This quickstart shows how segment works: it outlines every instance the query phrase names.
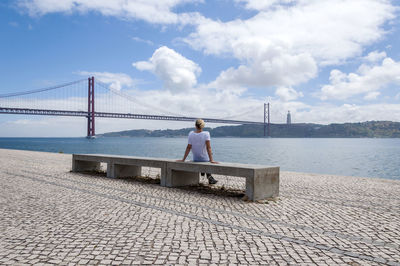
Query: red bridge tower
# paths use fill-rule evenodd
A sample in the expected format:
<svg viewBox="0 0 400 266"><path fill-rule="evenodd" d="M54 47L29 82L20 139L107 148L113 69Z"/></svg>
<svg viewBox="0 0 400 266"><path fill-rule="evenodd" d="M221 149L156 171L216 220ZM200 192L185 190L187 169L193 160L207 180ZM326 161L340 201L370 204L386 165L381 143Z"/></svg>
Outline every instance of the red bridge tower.
<svg viewBox="0 0 400 266"><path fill-rule="evenodd" d="M95 107L94 88L94 77L89 77L88 80L88 112L87 117L88 121L87 132L87 138L94 138L95 136Z"/></svg>

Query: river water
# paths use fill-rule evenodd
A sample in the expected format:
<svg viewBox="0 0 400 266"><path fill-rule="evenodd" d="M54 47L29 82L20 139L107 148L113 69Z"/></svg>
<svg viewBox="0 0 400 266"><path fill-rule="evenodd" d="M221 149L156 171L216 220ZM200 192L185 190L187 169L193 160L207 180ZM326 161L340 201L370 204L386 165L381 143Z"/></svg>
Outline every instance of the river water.
<svg viewBox="0 0 400 266"><path fill-rule="evenodd" d="M212 146L215 160L225 162L234 162L280 166L282 171L288 171L369 177L374 177L400 180L400 139L337 138L212 138ZM73 153L97 153L151 157L175 158L180 160L183 155L187 142L187 138L139 138L103 138L94 139L78 138L0 138L0 148L54 152Z"/></svg>

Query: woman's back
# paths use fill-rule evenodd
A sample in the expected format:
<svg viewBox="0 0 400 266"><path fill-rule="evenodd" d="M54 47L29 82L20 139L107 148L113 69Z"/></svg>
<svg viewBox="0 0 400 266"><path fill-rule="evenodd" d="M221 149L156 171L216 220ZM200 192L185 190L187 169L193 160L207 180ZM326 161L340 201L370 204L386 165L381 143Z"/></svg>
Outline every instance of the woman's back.
<svg viewBox="0 0 400 266"><path fill-rule="evenodd" d="M197 162L206 161L210 161L209 157L207 153L206 145L206 141L210 141L210 135L208 131L204 131L198 132L191 131L189 134L188 141L188 145L189 143L192 147L193 161L199 161Z"/></svg>

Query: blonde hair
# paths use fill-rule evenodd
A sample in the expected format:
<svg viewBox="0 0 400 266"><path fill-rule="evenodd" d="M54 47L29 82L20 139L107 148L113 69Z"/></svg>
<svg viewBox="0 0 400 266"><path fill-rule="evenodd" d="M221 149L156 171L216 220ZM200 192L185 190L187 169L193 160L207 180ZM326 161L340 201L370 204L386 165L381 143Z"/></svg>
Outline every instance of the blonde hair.
<svg viewBox="0 0 400 266"><path fill-rule="evenodd" d="M205 122L201 119L197 119L195 123L196 128L200 129L204 128L205 124Z"/></svg>

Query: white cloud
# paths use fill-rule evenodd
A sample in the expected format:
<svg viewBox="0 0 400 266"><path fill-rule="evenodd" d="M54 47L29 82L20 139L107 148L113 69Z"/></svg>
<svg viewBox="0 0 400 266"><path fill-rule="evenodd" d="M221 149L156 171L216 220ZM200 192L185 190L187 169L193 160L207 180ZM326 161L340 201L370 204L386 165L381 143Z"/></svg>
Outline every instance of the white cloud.
<svg viewBox="0 0 400 266"><path fill-rule="evenodd" d="M364 98L366 100L374 100L382 93L375 91L374 92L370 92L365 95Z"/></svg>
<svg viewBox="0 0 400 266"><path fill-rule="evenodd" d="M132 41L133 40L137 42L141 42L151 46L155 44L152 42L153 41L143 39L139 37L132 37Z"/></svg>
<svg viewBox="0 0 400 266"><path fill-rule="evenodd" d="M292 88L284 87L280 87L275 91L275 95L276 95L283 101L290 101L295 100L300 97L303 97L303 93L302 92L298 92Z"/></svg>
<svg viewBox="0 0 400 266"><path fill-rule="evenodd" d="M60 12L70 14L76 12L85 13L91 11L98 12L105 16L113 16L125 19L138 19L153 23L169 24L182 23L192 23L200 18L200 15L196 13L188 13L176 14L171 10L180 4L191 3L203 2L200 0L164 0L162 1L156 0L80 0L18 0L17 5L18 7L27 12L32 16L39 16L51 13Z"/></svg>
<svg viewBox="0 0 400 266"><path fill-rule="evenodd" d="M251 87L286 86L293 86L314 78L317 72L317 66L322 66L339 64L362 53L364 47L377 41L385 35L384 24L395 17L395 8L389 1L377 0L353 1L334 0L326 1L315 0L279 1L238 0L237 2L245 2L246 8L260 10L255 16L244 20L240 19L224 22L219 20L205 19L198 24L195 31L183 40L193 48L217 56L232 56L239 60L240 66L236 68L231 67L221 73L213 85L226 84Z"/></svg>
<svg viewBox="0 0 400 266"><path fill-rule="evenodd" d="M395 121L399 122L400 112L400 104L389 104L381 103L379 104L375 104L357 105L353 104L333 105L326 104L317 106L312 106L302 109L294 110L290 109L292 114L293 112L296 118L295 123L299 122L327 124L334 123L338 123L355 122L376 120L379 121Z"/></svg>
<svg viewBox="0 0 400 266"><path fill-rule="evenodd" d="M237 57L246 57L246 64L242 64L237 68L230 68L220 73L220 74L212 85L217 88L236 85L246 87L254 87L263 88L271 86L292 86L308 80L316 76L317 70L317 65L313 58L308 54L300 54L292 55L288 52L283 51L277 47L271 47L271 49L266 49L267 45L263 46L260 42L259 45L243 45L236 51L242 53ZM249 55L246 53L259 53L256 55Z"/></svg>
<svg viewBox="0 0 400 266"><path fill-rule="evenodd" d="M258 39L282 48L288 47L293 54L304 53L311 54L319 63L336 63L361 53L363 46L376 41L383 36L385 32L382 26L387 21L394 18L395 8L387 1L377 0L351 1L333 0L329 1L311 0L298 1L285 8L278 8L262 11L250 19L244 20L239 19L227 22L215 21L210 19L202 21L197 27L196 31L185 40L192 46L209 54L218 54L228 53L236 55L241 46L234 44L246 45L246 40Z"/></svg>
<svg viewBox="0 0 400 266"><path fill-rule="evenodd" d="M70 13L78 12L83 13L93 11L106 16L113 16L124 19L140 19L150 23L171 24L192 24L196 27L194 32L183 40L191 46L206 53L219 56L230 55L239 60L239 66L229 68L222 72L210 86L239 88L248 87L294 86L314 78L318 71L318 66L339 64L355 56L360 56L364 47L382 38L385 33L384 24L395 17L396 8L387 0L344 1L340 0L321 1L317 0L236 0L236 3L244 4L245 8L259 11L253 17L244 20L240 19L225 22L204 18L200 13L177 13L173 11L179 5L199 3L204 1L176 0L100 0L96 1L80 0L18 0L18 6L33 16L57 12ZM370 54L369 59L381 56L380 54ZM135 41L151 42L134 37ZM165 85L172 85L169 81Z"/></svg>
<svg viewBox="0 0 400 266"><path fill-rule="evenodd" d="M245 3L245 7L248 9L259 10L266 10L272 7L282 5L293 4L294 2L298 2L298 0L267 0L269 1L263 0L235 0L236 2L241 3Z"/></svg>
<svg viewBox="0 0 400 266"><path fill-rule="evenodd" d="M161 90L149 91L139 92L135 95L139 101L161 107L181 116L186 116L220 118L229 117L233 116L237 119L254 120L262 121L263 103L262 101L248 97L244 98L237 95L229 91L214 92L202 90L195 90L190 93L190 97L186 94L173 94L169 91ZM243 117L238 117L237 115L245 113L259 106L259 112L253 112ZM144 106L138 106L142 112L153 112Z"/></svg>
<svg viewBox="0 0 400 266"><path fill-rule="evenodd" d="M156 91L142 91L135 95L140 102L150 103L156 106L160 106L173 112L183 116L208 117L234 119L253 121L263 121L263 107L264 101L250 97L243 97L229 91L221 91L214 93L209 93L209 91L195 91L190 94L190 101L186 94L171 94L169 91L160 90ZM330 104L310 105L294 100L288 101L276 98L270 100L271 106L271 123L286 123L287 110L291 111L292 117L294 123L319 123L323 124L367 121L376 120L385 120L400 121L400 104L388 104L384 103L359 105L351 104L344 104L334 105ZM137 106L139 112L151 113L148 108ZM170 122L171 127L176 124Z"/></svg>
<svg viewBox="0 0 400 266"><path fill-rule="evenodd" d="M166 88L173 92L180 92L192 89L197 83L197 77L201 72L201 68L197 64L171 49L165 46L156 49L149 61L141 61L133 63L133 66L139 70L145 70L150 71L153 73L163 81Z"/></svg>
<svg viewBox="0 0 400 266"><path fill-rule="evenodd" d="M380 65L376 65L372 66L364 64L361 65L356 73L345 74L339 70L332 70L330 76L331 83L322 87L321 92L317 94L322 100L333 99L347 99L353 96L363 94L367 94L366 99L372 99L380 94L375 93L391 84L400 84L400 62L395 61L390 58L385 58Z"/></svg>
<svg viewBox="0 0 400 266"><path fill-rule="evenodd" d="M104 83L109 84L110 88L119 91L122 87L126 86L127 87L131 87L135 85L137 81L136 81L129 76L129 75L122 73L100 72L99 72L80 71L79 74L83 76L95 76L95 78Z"/></svg>
<svg viewBox="0 0 400 266"><path fill-rule="evenodd" d="M371 52L366 56L364 58L366 61L374 63L379 61L387 57L387 56L386 52L372 51L374 52Z"/></svg>

